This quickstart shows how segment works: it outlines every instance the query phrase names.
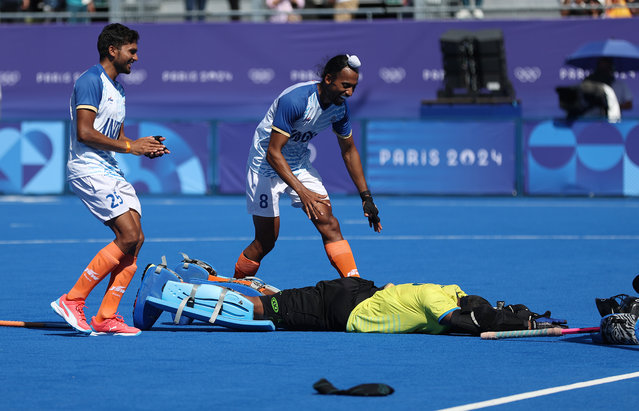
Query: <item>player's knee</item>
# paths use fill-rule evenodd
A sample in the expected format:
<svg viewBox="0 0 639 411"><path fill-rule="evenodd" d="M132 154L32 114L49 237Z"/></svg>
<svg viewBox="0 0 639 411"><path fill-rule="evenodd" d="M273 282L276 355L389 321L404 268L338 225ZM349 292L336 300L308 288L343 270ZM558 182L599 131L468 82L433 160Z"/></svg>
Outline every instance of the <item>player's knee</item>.
<svg viewBox="0 0 639 411"><path fill-rule="evenodd" d="M323 216L316 221L316 226L318 230L322 235L325 240L333 241L337 241L342 239L341 231L338 219L332 215L328 216Z"/></svg>
<svg viewBox="0 0 639 411"><path fill-rule="evenodd" d="M122 248L122 252L128 253L140 247L144 241L144 236L141 232L133 231L122 233L118 236L118 241Z"/></svg>
<svg viewBox="0 0 639 411"><path fill-rule="evenodd" d="M255 252L262 257L266 255L274 248L277 238L275 237L267 237L263 238L255 239L251 245Z"/></svg>

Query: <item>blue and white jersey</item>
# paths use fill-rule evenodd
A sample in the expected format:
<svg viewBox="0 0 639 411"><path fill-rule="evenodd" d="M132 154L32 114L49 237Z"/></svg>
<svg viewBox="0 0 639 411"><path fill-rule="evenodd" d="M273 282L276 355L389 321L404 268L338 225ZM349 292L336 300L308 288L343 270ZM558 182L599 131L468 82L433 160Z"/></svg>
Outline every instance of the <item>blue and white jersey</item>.
<svg viewBox="0 0 639 411"><path fill-rule="evenodd" d="M294 84L282 92L270 107L266 115L256 129L248 159L248 166L252 171L267 177L277 176L276 172L266 160L266 153L269 145L271 133L274 130L288 137L288 142L282 147L282 153L294 174L301 170L310 168L310 151L308 147L309 141L321 131L332 125L333 131L341 138L350 138L352 134L348 106L346 102L341 105L332 105L323 111L320 105L316 81Z"/></svg>
<svg viewBox="0 0 639 411"><path fill-rule="evenodd" d="M101 65L97 64L86 71L76 80L70 102L70 114L71 118L70 131L70 147L67 165L67 179L69 180L90 175L106 175L119 180L124 180L124 175L120 169L112 151L106 151L93 148L77 140L77 109L87 109L95 112L96 116L93 126L97 130L111 139L118 139L125 116L125 95L123 87L117 82L112 81Z"/></svg>

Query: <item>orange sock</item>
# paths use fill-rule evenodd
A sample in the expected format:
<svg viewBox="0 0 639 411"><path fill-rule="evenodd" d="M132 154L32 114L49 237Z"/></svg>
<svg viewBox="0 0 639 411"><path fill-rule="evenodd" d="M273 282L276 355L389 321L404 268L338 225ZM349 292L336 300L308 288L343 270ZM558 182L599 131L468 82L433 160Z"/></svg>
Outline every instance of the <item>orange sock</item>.
<svg viewBox="0 0 639 411"><path fill-rule="evenodd" d="M96 255L85 269L73 288L68 292L67 297L70 300L86 299L95 286L120 263L120 259L124 257L124 253L117 247L114 242L111 242L96 254Z"/></svg>
<svg viewBox="0 0 639 411"><path fill-rule="evenodd" d="M136 257L126 254L121 260L119 265L112 271L110 282L100 307L96 315L96 321L101 322L106 319L114 317L118 310L118 307L122 297L135 273L137 269L136 261Z"/></svg>
<svg viewBox="0 0 639 411"><path fill-rule="evenodd" d="M249 276L254 276L257 272L261 263L248 259L242 252L239 257L235 266L235 271L234 278L243 278Z"/></svg>
<svg viewBox="0 0 639 411"><path fill-rule="evenodd" d="M350 246L346 240L342 240L325 244L325 250L330 262L338 271L341 277L359 277L359 275Z"/></svg>

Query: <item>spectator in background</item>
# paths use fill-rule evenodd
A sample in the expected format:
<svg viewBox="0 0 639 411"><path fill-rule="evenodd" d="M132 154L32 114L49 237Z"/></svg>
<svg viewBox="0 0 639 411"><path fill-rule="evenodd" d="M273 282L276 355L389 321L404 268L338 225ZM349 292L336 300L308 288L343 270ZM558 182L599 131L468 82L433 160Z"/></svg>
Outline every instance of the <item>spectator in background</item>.
<svg viewBox="0 0 639 411"><path fill-rule="evenodd" d="M621 110L628 110L632 109L633 103L632 101L633 97L629 87L625 81L615 76L614 61L610 58L600 58L593 73L588 76L584 81L592 81L606 84L612 88L616 96Z"/></svg>
<svg viewBox="0 0 639 411"><path fill-rule="evenodd" d="M304 0L266 0L266 6L271 10L277 10L278 14L274 14L268 19L273 23L295 23L302 20L302 16L298 14L292 13L293 10L298 9L303 9L305 4Z"/></svg>
<svg viewBox="0 0 639 411"><path fill-rule="evenodd" d="M561 0L561 6L570 6L570 9L561 9L560 12L563 17L597 17L601 14L601 10L593 7L597 6L601 6L598 0Z"/></svg>
<svg viewBox="0 0 639 411"><path fill-rule="evenodd" d="M626 0L626 4L629 6L635 7L637 8L630 8L630 11L633 17L635 17L639 15L639 0Z"/></svg>
<svg viewBox="0 0 639 411"><path fill-rule="evenodd" d="M632 14L629 8L628 8L625 0L606 0L606 9L604 13L604 18L631 18Z"/></svg>
<svg viewBox="0 0 639 411"><path fill-rule="evenodd" d="M484 18L484 14L481 8L483 4L483 0L474 0L474 6L471 11L470 0L462 0L463 8L456 13L456 18L461 19L467 19L471 18L482 19Z"/></svg>
<svg viewBox="0 0 639 411"><path fill-rule="evenodd" d="M621 120L621 111L632 109L633 104L632 100L633 96L626 82L620 79L615 76L614 63L612 59L604 57L598 60L595 70L581 83L580 88L585 97L590 97L589 102L589 108L581 114L584 117L606 117L608 121L615 122Z"/></svg>
<svg viewBox="0 0 639 411"><path fill-rule="evenodd" d="M357 10L359 6L359 0L328 0L328 5L336 9L337 9L334 16L334 21L341 22L351 21L353 18L353 14L346 12L341 11Z"/></svg>
<svg viewBox="0 0 639 411"><path fill-rule="evenodd" d="M240 9L240 0L228 0L229 2L229 6L231 11L239 11ZM231 19L233 21L239 21L241 20L240 16L232 16Z"/></svg>
<svg viewBox="0 0 639 411"><path fill-rule="evenodd" d="M197 11L200 12L205 11L206 7L207 0L185 0L185 7L187 12ZM197 18L198 21L203 21L206 17L203 15L198 15ZM187 21L191 21L193 19L191 15L187 15L186 18Z"/></svg>
<svg viewBox="0 0 639 411"><path fill-rule="evenodd" d="M25 10L28 10L30 6L30 0L0 0L0 13L14 13ZM18 20L12 19L8 19L0 19L0 23L6 23L15 22Z"/></svg>
<svg viewBox="0 0 639 411"><path fill-rule="evenodd" d="M78 22L86 23L90 21L90 19L86 17L77 17L76 14L79 13L92 13L96 11L95 6L92 0L66 0L66 6L68 11L72 13L72 17L70 17L69 22L74 23L80 23Z"/></svg>
<svg viewBox="0 0 639 411"><path fill-rule="evenodd" d="M270 16L269 21L277 23L298 22L302 20L301 15L292 13L293 9L303 9L305 5L305 0L266 0L267 7L271 10L277 10L278 13Z"/></svg>

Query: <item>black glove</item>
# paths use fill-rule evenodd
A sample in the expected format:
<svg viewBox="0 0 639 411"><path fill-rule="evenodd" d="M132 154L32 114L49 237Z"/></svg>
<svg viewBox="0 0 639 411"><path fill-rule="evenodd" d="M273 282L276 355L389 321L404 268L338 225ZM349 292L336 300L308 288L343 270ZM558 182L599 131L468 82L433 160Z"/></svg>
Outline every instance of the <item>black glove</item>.
<svg viewBox="0 0 639 411"><path fill-rule="evenodd" d="M368 191L361 192L360 196L363 202L363 209L364 213L368 215L369 225L371 227L375 226L380 222L380 218L378 216L378 210L376 206L373 201L370 191L366 190Z"/></svg>

